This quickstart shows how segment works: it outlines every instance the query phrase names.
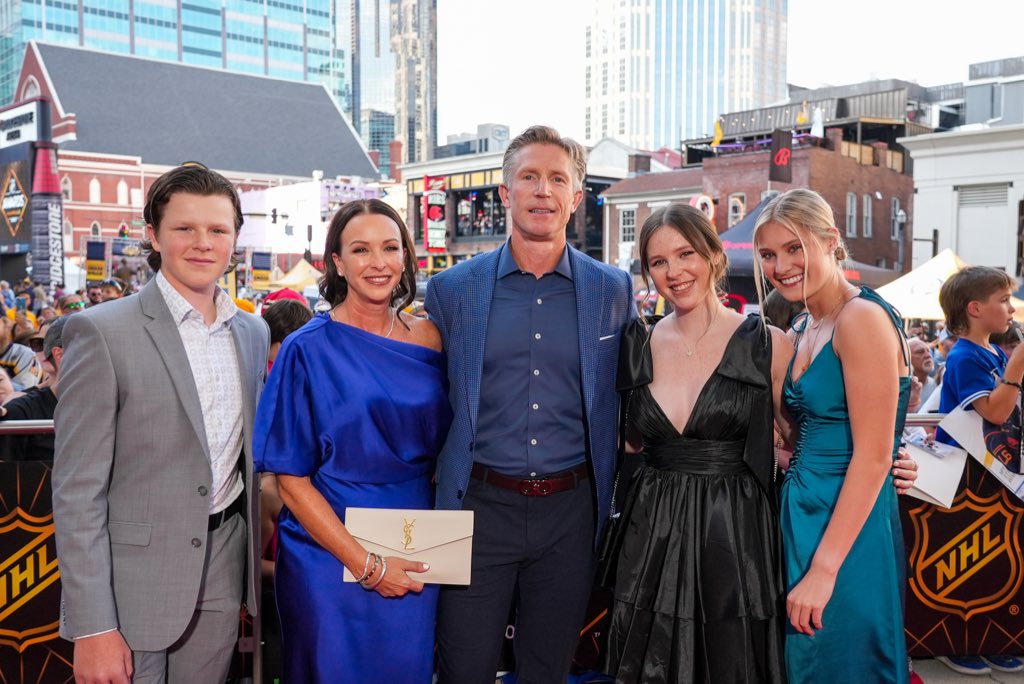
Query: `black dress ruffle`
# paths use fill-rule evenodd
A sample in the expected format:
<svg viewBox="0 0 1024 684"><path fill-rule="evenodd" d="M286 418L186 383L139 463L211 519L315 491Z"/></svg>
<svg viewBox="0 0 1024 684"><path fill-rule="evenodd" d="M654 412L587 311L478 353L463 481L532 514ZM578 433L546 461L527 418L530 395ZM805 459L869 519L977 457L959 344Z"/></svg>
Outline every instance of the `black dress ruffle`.
<svg viewBox="0 0 1024 684"><path fill-rule="evenodd" d="M756 475L772 472L770 348L758 319L753 317L744 322L729 341L723 360L702 390L683 434L678 433L651 395L647 384L636 389L628 402L629 420L644 439L643 461L626 499L618 529L618 553L606 668L620 682L649 684L674 683L784 682L784 590L777 508L773 486Z"/></svg>

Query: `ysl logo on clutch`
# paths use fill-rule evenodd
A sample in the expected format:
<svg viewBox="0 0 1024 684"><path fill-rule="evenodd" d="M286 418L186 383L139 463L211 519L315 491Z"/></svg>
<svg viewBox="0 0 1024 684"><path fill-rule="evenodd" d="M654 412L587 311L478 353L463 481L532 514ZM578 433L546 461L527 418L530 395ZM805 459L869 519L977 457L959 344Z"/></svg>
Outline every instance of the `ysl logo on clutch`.
<svg viewBox="0 0 1024 684"><path fill-rule="evenodd" d="M408 551L411 550L415 550L412 545L413 541L412 537L413 527L416 520L415 518L411 520L403 518L404 522L403 529L403 542L404 550Z"/></svg>

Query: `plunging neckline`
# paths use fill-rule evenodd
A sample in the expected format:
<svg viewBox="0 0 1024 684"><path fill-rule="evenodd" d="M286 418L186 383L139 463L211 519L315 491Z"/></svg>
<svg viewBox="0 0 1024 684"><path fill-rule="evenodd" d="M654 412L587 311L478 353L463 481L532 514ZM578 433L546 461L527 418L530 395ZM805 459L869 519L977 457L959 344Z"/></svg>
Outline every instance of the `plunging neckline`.
<svg viewBox="0 0 1024 684"><path fill-rule="evenodd" d="M678 430L650 389L650 383L643 386L658 414L677 436L683 438L685 437L695 414L711 382L718 374L739 332L743 327L745 321L742 321L731 334L721 357L706 380L702 385L688 417L685 422L682 431Z"/></svg>
<svg viewBox="0 0 1024 684"><path fill-rule="evenodd" d="M833 340L830 338L822 347L819 351L811 360L801 373L799 377L795 379L792 376L793 369L795 364L796 352L794 349L794 354L791 358L787 375L787 379L790 384L794 386L798 384L804 378L828 347L832 346Z"/></svg>

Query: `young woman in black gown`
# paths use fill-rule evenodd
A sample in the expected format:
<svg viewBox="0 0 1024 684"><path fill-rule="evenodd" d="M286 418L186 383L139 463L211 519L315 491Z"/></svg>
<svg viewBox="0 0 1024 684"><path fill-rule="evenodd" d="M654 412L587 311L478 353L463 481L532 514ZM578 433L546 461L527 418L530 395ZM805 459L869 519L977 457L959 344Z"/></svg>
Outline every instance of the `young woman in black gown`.
<svg viewBox="0 0 1024 684"><path fill-rule="evenodd" d="M632 446L643 451L643 460L627 496L620 521L612 619L609 635L607 671L621 682L655 683L706 682L784 682L783 625L785 592L773 468L773 397L778 398L784 371L793 349L783 332L763 324L758 316L746 317L722 305L716 289L727 267L719 236L704 213L689 206L673 205L655 212L644 224L638 241L642 272L674 309L652 329L647 350L653 364L653 382L637 387L624 402Z"/></svg>

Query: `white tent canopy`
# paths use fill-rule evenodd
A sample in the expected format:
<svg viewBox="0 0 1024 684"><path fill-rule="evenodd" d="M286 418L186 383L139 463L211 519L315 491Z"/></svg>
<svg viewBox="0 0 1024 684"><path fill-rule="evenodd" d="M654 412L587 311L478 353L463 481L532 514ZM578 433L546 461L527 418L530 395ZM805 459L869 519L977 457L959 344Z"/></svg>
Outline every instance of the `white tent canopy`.
<svg viewBox="0 0 1024 684"><path fill-rule="evenodd" d="M904 319L943 320L945 316L939 303L939 292L944 282L952 275L968 265L948 248L931 259L894 281L878 289L878 294L897 309ZM1024 321L1024 301L1013 299L1012 303L1016 310L1014 316L1016 320Z"/></svg>
<svg viewBox="0 0 1024 684"><path fill-rule="evenodd" d="M290 288L301 293L308 285L316 285L319 279L323 274L303 258L285 275L272 280L271 287L275 289Z"/></svg>

